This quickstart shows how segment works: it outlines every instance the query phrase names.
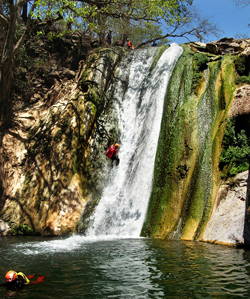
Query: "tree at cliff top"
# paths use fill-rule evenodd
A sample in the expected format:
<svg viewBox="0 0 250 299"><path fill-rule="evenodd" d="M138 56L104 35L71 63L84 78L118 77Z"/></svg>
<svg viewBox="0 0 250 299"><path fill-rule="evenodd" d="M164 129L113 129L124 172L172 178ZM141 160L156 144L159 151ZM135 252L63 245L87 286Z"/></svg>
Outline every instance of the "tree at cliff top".
<svg viewBox="0 0 250 299"><path fill-rule="evenodd" d="M240 7L243 8L244 8L249 5L250 5L250 0L234 0L235 4ZM247 25L250 26L250 24ZM248 38L247 36L246 38Z"/></svg>
<svg viewBox="0 0 250 299"><path fill-rule="evenodd" d="M243 7L244 7L250 4L250 0L235 0L236 5Z"/></svg>
<svg viewBox="0 0 250 299"><path fill-rule="evenodd" d="M123 24L123 32L125 37L127 28L132 28L129 32L134 28L143 28L157 26L163 28L164 34L158 31L157 40L173 36L173 37L192 35L201 39L217 29L206 20L201 20L192 7L192 0L168 0L164 1L160 0L123 0L119 1L115 0L71 0L39 0L35 1L23 0L0 0L0 15L1 31L0 33L3 37L2 54L0 64L0 92L1 96L0 101L0 126L10 119L11 109L12 105L11 100L11 81L16 58L19 50L33 28L35 18L37 27L48 23L61 22L61 27L65 30L70 28L81 29L85 34L89 34L94 37L98 37L100 42L104 40L106 28L117 21ZM142 44L146 44L152 40L143 40ZM191 23L194 19L197 23Z"/></svg>

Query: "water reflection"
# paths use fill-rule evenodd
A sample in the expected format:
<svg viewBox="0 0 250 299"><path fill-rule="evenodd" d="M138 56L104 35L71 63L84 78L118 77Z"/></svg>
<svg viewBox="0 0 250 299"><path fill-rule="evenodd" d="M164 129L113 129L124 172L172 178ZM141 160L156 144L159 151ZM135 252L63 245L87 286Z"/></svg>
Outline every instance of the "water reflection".
<svg viewBox="0 0 250 299"><path fill-rule="evenodd" d="M141 239L126 239L92 240L77 236L65 240L57 239L53 240L39 239L5 239L0 241L0 250L2 258L0 260L0 277L4 277L5 272L11 268L21 270L27 274L37 273L45 276L45 281L42 285L31 286L20 294L20 298L165 298L249 298L250 294L249 280L250 274L250 252L238 249L203 243ZM4 290L0 290L0 298L5 298Z"/></svg>
<svg viewBox="0 0 250 299"><path fill-rule="evenodd" d="M249 279L249 273L246 268L249 268L249 259L247 262L243 257L244 252L249 257L249 253L238 249L215 245L192 242L177 242L176 246L170 242L165 243L160 240L157 245L161 250L158 255L163 256L169 251L168 258L175 261L174 265L170 260L168 265L165 261L166 267L162 267L162 263L158 260L156 265L160 266L159 270L164 273L163 284L167 287L172 285L171 290L174 293L180 292L189 298L196 298L196 296L209 296L205 298L230 298L243 297L248 298L249 294L249 286L245 286ZM174 246L176 250L171 250Z"/></svg>

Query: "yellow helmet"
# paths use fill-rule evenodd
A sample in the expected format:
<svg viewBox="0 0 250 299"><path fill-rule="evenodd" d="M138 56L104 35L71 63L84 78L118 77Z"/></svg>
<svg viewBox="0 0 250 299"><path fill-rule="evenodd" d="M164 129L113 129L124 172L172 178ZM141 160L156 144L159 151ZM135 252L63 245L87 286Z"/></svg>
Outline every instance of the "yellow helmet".
<svg viewBox="0 0 250 299"><path fill-rule="evenodd" d="M115 143L115 147L119 147L119 144L117 143Z"/></svg>

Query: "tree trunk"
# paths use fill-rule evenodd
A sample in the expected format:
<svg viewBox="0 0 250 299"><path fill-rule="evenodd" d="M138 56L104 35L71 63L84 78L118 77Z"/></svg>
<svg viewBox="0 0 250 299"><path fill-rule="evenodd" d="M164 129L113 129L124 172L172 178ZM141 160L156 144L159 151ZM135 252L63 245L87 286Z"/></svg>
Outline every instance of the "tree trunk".
<svg viewBox="0 0 250 299"><path fill-rule="evenodd" d="M13 71L15 54L14 53L15 37L17 25L17 21L16 8L12 1L10 4L10 11L9 22L5 28L6 34L6 38L4 42L1 60L0 81L0 127L4 123L9 120L10 116L11 106L11 83Z"/></svg>
<svg viewBox="0 0 250 299"><path fill-rule="evenodd" d="M28 16L28 12L27 3L23 5L22 12L22 18L24 22L25 26L26 25Z"/></svg>
<svg viewBox="0 0 250 299"><path fill-rule="evenodd" d="M1 96L0 99L0 124L7 123L10 121L12 104L11 93L11 85L13 73L14 61L10 59L2 63L1 68L0 94Z"/></svg>
<svg viewBox="0 0 250 299"><path fill-rule="evenodd" d="M125 33L124 32L122 42L122 46L126 46L126 43L128 35Z"/></svg>
<svg viewBox="0 0 250 299"><path fill-rule="evenodd" d="M10 10L9 21L5 27L5 37L2 54L1 60L0 79L0 126L11 121L12 100L11 97L11 84L12 80L15 61L18 51L22 45L25 39L26 35L26 31L22 35L16 43L15 37L17 32L17 24L20 24L21 14L21 6L17 3L15 6L14 2L10 1ZM26 29L30 22L29 22L31 18L27 19L28 25L27 23ZM27 4L24 3L24 11Z"/></svg>
<svg viewBox="0 0 250 299"><path fill-rule="evenodd" d="M98 21L98 25L100 29L99 32L99 45L102 46L107 46L106 40L105 40L106 24L107 17L99 14L98 18L97 19Z"/></svg>
<svg viewBox="0 0 250 299"><path fill-rule="evenodd" d="M6 197L5 194L4 177L3 172L4 158L2 145L3 133L2 134L3 128L0 127L0 160L0 211L1 211L4 205Z"/></svg>

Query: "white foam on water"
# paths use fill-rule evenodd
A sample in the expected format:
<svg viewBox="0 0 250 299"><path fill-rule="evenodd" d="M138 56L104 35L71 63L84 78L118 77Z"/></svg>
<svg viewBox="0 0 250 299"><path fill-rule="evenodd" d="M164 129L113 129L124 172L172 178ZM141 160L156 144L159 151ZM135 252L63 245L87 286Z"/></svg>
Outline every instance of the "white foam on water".
<svg viewBox="0 0 250 299"><path fill-rule="evenodd" d="M108 235L88 237L77 235L72 235L71 237L64 239L60 239L45 241L37 241L20 243L12 245L12 249L16 248L20 252L25 255L35 255L49 253L58 253L62 252L63 253L73 251L79 249L83 249L87 244L96 242L105 241L113 241L121 239L115 235ZM130 236L123 236L123 239L130 238Z"/></svg>

